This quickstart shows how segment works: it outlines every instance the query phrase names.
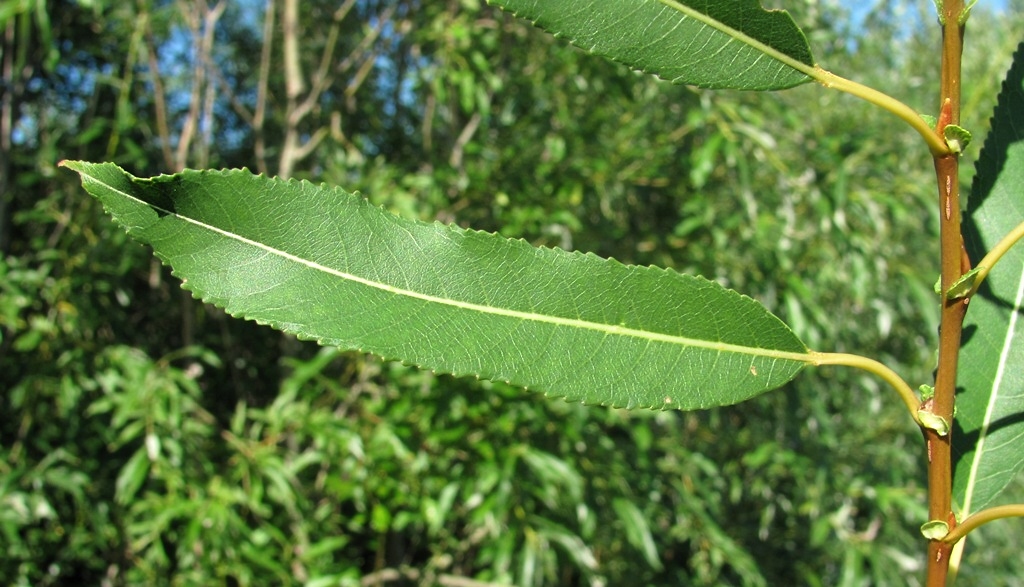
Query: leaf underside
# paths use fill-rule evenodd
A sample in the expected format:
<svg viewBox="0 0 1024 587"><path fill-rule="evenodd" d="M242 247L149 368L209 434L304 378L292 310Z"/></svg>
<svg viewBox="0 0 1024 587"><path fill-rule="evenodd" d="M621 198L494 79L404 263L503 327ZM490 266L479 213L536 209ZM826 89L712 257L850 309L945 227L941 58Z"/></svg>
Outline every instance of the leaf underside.
<svg viewBox="0 0 1024 587"><path fill-rule="evenodd" d="M339 189L255 176L246 171L191 171L148 179L136 179L113 164L63 163L80 174L84 186L135 239L149 245L196 296L229 312L321 343L371 353L441 372L499 380L585 403L627 407L696 409L736 403L784 384L810 361L807 348L787 327L755 301L704 279L657 268L629 266L590 255L536 247L492 234L401 219Z"/></svg>
<svg viewBox="0 0 1024 587"><path fill-rule="evenodd" d="M987 507L1024 467L1024 371L1024 248L1019 244L1002 257L971 301L964 325L964 338L959 365L956 425L953 438L954 462L954 496L965 515ZM991 130L979 157L964 225L965 243L971 258L977 261L994 245L1024 219L1024 47L1022 43L1018 48L998 100L991 123Z"/></svg>
<svg viewBox="0 0 1024 587"><path fill-rule="evenodd" d="M625 64L633 68L678 83L713 89L776 90L788 88L810 81L809 77L771 54L769 48L804 65L813 66L814 62L805 36L786 11L763 9L759 0L547 0L487 0L492 4L530 21L558 37L563 37L584 50Z"/></svg>

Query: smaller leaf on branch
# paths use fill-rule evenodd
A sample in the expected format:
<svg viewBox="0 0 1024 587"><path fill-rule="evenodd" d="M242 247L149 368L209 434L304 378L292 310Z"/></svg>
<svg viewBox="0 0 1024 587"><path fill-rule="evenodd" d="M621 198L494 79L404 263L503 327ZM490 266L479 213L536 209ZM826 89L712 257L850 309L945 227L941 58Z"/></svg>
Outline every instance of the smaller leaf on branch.
<svg viewBox="0 0 1024 587"><path fill-rule="evenodd" d="M686 0L487 0L584 49L673 82L714 89L779 90L806 83L812 79L799 66L814 67L814 61L805 36L786 11L764 9L758 0L718 0L714 2Z"/></svg>
<svg viewBox="0 0 1024 587"><path fill-rule="evenodd" d="M951 124L948 124L943 127L944 138L952 153L959 154L965 150L972 140L972 134L965 129L959 126Z"/></svg>

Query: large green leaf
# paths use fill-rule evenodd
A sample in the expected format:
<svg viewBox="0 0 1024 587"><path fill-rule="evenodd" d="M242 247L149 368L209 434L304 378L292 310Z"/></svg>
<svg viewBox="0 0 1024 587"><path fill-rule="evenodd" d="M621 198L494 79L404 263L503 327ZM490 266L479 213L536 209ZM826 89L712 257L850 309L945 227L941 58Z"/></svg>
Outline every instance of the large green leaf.
<svg viewBox="0 0 1024 587"><path fill-rule="evenodd" d="M804 344L782 323L753 300L704 279L657 268L629 266L590 255L536 247L492 234L400 219L342 190L256 176L246 171L192 171L149 179L136 179L112 164L64 163L81 174L83 184L133 237L152 246L193 294L230 312L321 343L365 351L444 372L502 380L571 399L614 406L694 409L739 402L788 382L811 359Z"/></svg>
<svg viewBox="0 0 1024 587"><path fill-rule="evenodd" d="M811 81L806 74L793 67L795 63L813 67L814 62L805 36L785 11L763 9L757 0L489 0L493 4L507 10L588 51L677 83L709 88L725 88L749 90L775 90L788 88Z"/></svg>
<svg viewBox="0 0 1024 587"><path fill-rule="evenodd" d="M978 293L971 299L965 323L958 382L956 429L953 439L955 460L954 494L966 515L989 505L1024 466L1024 282L1024 247L1017 245L994 267ZM978 160L964 227L966 244L972 259L980 260L987 250L1024 219L1024 47L1023 43L1017 51L999 97L992 121L992 128Z"/></svg>

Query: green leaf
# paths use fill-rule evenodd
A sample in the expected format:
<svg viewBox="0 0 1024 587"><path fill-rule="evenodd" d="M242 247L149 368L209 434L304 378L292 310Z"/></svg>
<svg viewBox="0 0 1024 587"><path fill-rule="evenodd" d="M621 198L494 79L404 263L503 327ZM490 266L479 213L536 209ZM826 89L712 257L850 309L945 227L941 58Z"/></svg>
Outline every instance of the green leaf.
<svg viewBox="0 0 1024 587"><path fill-rule="evenodd" d="M798 67L814 67L814 61L805 36L786 11L764 10L758 0L538 0L487 0L525 19L589 52L603 56L676 83L715 89L774 90L789 88L811 80Z"/></svg>
<svg viewBox="0 0 1024 587"><path fill-rule="evenodd" d="M115 498L118 503L123 505L131 503L136 494L147 478L150 470L150 461L145 450L140 448L132 456L119 473L115 482Z"/></svg>
<svg viewBox="0 0 1024 587"><path fill-rule="evenodd" d="M943 133L947 144L950 148L951 152L958 154L962 153L970 143L972 139L972 133L959 126L951 124L947 124L943 129Z"/></svg>
<svg viewBox="0 0 1024 587"><path fill-rule="evenodd" d="M923 384L919 386L919 390L921 394L922 401L926 401L934 397L935 390L933 386Z"/></svg>
<svg viewBox="0 0 1024 587"><path fill-rule="evenodd" d="M661 570L663 567L658 554L657 548L652 535L650 526L640 509L631 501L621 498L614 498L611 505L617 516L624 526L626 538L631 545L642 553L648 565L653 569Z"/></svg>
<svg viewBox="0 0 1024 587"><path fill-rule="evenodd" d="M962 509L961 515L967 515L988 506L1024 466L1024 369L1024 262L1024 247L1013 247L995 266L970 301L965 323L958 384L956 427L953 436L955 465L954 494ZM1018 49L995 108L990 131L978 160L964 225L965 243L972 259L981 259L986 251L1024 219L1024 47L1023 43Z"/></svg>
<svg viewBox="0 0 1024 587"><path fill-rule="evenodd" d="M963 9L960 14L958 18L958 24L962 26L966 23L969 17L971 10L977 2L979 0L971 0Z"/></svg>
<svg viewBox="0 0 1024 587"><path fill-rule="evenodd" d="M227 311L321 343L365 351L442 372L500 380L582 402L628 407L697 409L739 402L784 384L814 358L793 332L755 301L704 279L657 268L628 266L592 255L540 248L492 234L401 219L339 189L255 176L246 171L191 171L148 179L136 179L112 164L63 163L81 174L83 185L134 238L153 247L194 295Z"/></svg>

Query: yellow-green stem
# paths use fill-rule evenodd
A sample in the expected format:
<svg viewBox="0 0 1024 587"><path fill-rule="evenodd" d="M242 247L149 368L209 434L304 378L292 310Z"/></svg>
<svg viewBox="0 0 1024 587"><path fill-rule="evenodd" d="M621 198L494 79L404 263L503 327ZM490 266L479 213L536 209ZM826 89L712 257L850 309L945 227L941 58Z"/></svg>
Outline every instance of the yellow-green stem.
<svg viewBox="0 0 1024 587"><path fill-rule="evenodd" d="M948 544L954 544L963 538L970 532L987 523L1000 519L1015 517L1024 517L1024 504L1015 504L989 508L976 513L963 520L944 537L942 541Z"/></svg>
<svg viewBox="0 0 1024 587"><path fill-rule="evenodd" d="M839 76L816 66L809 75L826 87L842 91L867 101L895 115L905 121L922 136L934 157L950 154L951 150L944 140L920 115L907 105L877 90Z"/></svg>
<svg viewBox="0 0 1024 587"><path fill-rule="evenodd" d="M858 355L843 353L830 353L812 352L815 365L834 365L858 368L878 376L891 386L900 396L915 422L920 425L918 410L920 406L920 401L911 387L893 370L879 361Z"/></svg>
<svg viewBox="0 0 1024 587"><path fill-rule="evenodd" d="M1018 225L990 250L981 261L976 264L978 271L975 282L970 290L969 295L973 295L984 280L993 267L1007 251L1022 238L1024 238L1024 222Z"/></svg>

